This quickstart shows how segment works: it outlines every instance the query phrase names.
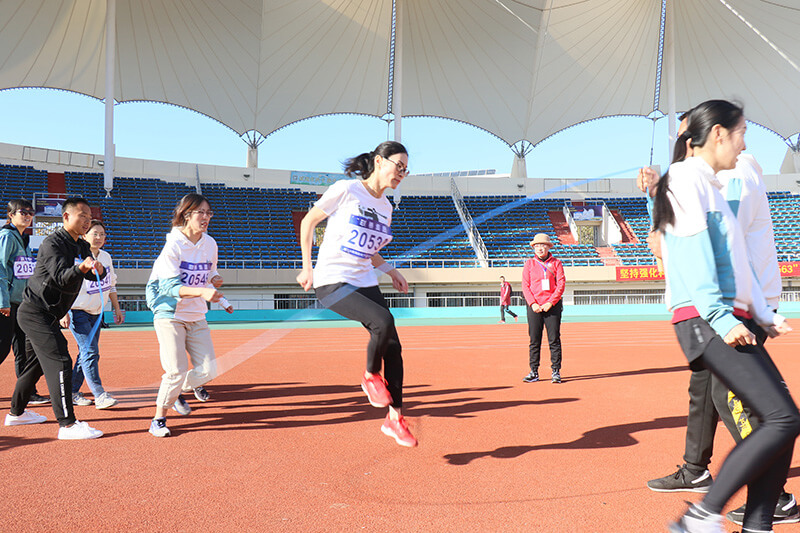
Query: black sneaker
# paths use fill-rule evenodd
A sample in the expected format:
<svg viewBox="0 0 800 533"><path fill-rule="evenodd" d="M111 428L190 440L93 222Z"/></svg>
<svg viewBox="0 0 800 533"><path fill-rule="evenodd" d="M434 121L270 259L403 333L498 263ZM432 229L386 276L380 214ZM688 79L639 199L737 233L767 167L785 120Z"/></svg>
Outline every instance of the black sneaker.
<svg viewBox="0 0 800 533"><path fill-rule="evenodd" d="M778 524L787 524L800 522L800 511L793 495L785 492L780 495L773 516L773 525ZM746 508L744 504L742 506L727 513L726 517L730 521L738 525L742 525Z"/></svg>
<svg viewBox="0 0 800 533"><path fill-rule="evenodd" d="M708 470L706 470L700 474L693 474L684 463L674 474L660 478L651 480L647 482L647 486L652 490L658 492L690 492L707 493L712 485L713 480Z"/></svg>
<svg viewBox="0 0 800 533"><path fill-rule="evenodd" d="M30 398L28 404L31 405L41 405L50 403L50 398L46 396L39 395L38 393L33 393Z"/></svg>
<svg viewBox="0 0 800 533"><path fill-rule="evenodd" d="M523 378L523 382L530 383L539 381L538 371L531 371L530 373Z"/></svg>
<svg viewBox="0 0 800 533"><path fill-rule="evenodd" d="M560 374L560 371L556 370L553 370L552 373L551 382L557 384L562 382Z"/></svg>

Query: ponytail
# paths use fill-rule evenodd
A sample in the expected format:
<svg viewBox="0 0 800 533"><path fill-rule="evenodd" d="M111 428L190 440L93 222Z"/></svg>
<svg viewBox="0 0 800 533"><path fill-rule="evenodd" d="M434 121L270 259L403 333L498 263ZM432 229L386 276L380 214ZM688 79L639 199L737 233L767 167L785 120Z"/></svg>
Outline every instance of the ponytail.
<svg viewBox="0 0 800 533"><path fill-rule="evenodd" d="M408 154L407 150L401 143L394 141L386 141L377 146L374 151L363 153L348 159L343 163L344 173L350 177L357 176L362 179L366 179L372 174L375 169L375 156L379 155L384 158L388 158L393 155L400 153L404 154Z"/></svg>

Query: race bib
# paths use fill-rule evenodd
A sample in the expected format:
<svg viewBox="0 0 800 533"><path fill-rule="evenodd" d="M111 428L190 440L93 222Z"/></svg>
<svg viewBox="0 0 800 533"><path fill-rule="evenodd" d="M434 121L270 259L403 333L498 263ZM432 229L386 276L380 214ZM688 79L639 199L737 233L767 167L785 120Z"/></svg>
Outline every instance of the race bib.
<svg viewBox="0 0 800 533"><path fill-rule="evenodd" d="M544 278L541 282L541 286L543 291L549 291L550 289L550 282L548 278Z"/></svg>
<svg viewBox="0 0 800 533"><path fill-rule="evenodd" d="M197 287L201 287L206 286L209 282L212 264L210 262L202 263L194 263L182 261L180 265L180 279L182 284L186 286Z"/></svg>
<svg viewBox="0 0 800 533"><path fill-rule="evenodd" d="M99 282L90 280L86 280L87 286L87 294L91 295L100 293L102 288L102 294L107 294L111 287L111 277L112 276L108 275Z"/></svg>
<svg viewBox="0 0 800 533"><path fill-rule="evenodd" d="M17 256L14 261L13 272L14 277L21 280L30 278L33 274L35 267L36 261L34 258L26 256Z"/></svg>
<svg viewBox="0 0 800 533"><path fill-rule="evenodd" d="M390 226L366 217L357 215L351 215L348 228L348 237L345 244L342 244L341 249L344 252L363 259L369 259L392 240L392 234Z"/></svg>

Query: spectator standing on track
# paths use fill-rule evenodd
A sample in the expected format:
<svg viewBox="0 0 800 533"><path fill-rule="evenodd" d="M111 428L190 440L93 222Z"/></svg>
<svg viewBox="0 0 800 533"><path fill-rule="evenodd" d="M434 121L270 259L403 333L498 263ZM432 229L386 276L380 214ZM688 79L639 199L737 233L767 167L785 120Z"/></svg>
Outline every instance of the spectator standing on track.
<svg viewBox="0 0 800 533"><path fill-rule="evenodd" d="M735 441L739 442L750 434L759 424L758 420L708 369L696 365L691 370L684 464L674 473L648 482L648 487L657 492L708 492L713 481L708 468L713 452L713 442L718 421L720 417ZM717 178L722 186L720 190L731 208L744 234L748 258L766 300L773 311L777 312L782 287L766 190L759 165L751 155L741 154L737 159L735 169L718 172ZM773 516L773 525L800 522L800 513L793 495L782 489ZM639 173L636 185L652 199L657 188L658 176L650 168L642 168ZM741 526L747 506L742 506L727 513L728 519ZM686 131L686 119L682 116L678 135ZM692 147L687 143L686 152L688 158L692 155ZM766 340L766 336L758 336L757 341L762 345Z"/></svg>
<svg viewBox="0 0 800 533"><path fill-rule="evenodd" d="M74 405L85 406L95 404L96 409L107 409L117 404L117 400L103 388L99 373L99 340L103 310L110 299L113 308L115 325L124 323L124 315L120 307L116 292L116 279L111 256L105 251L101 249L106 239L106 228L100 220L93 220L84 238L90 245L93 256L102 263L108 273L101 282L84 280L80 293L69 312L61 321L62 327L70 329L79 347L79 354L73 370L72 393ZM94 403L79 391L85 378L94 398Z"/></svg>
<svg viewBox="0 0 800 533"><path fill-rule="evenodd" d="M385 194L386 189L395 189L409 173L407 149L399 142L387 141L379 145L374 151L358 155L345 161L345 172L360 179L336 181L322 196L303 219L300 230L303 267L296 280L306 292L313 287L322 305L349 319L361 322L371 335L367 350L367 367L360 383L372 406L390 408L380 430L403 446L412 447L418 445L402 415L403 364L401 346L392 315L378 285L376 270L390 275L394 289L404 293L408 292L408 283L398 271L385 262L378 252L392 240L391 224L392 206ZM325 235L319 249L316 266L312 269L312 247L314 230L324 219L328 219ZM384 366L385 379L379 374Z"/></svg>
<svg viewBox="0 0 800 533"><path fill-rule="evenodd" d="M677 533L724 532L721 511L730 498L744 485L748 485L748 497L743 532L771 531L773 512L790 464L794 442L800 430L800 415L779 374L764 348L756 342L756 335L766 335L762 326L772 335L791 331L783 317L772 312L752 274L741 229L720 190L721 186L715 175L720 171L734 168L738 156L744 148L745 119L741 108L724 100L710 100L699 105L688 113L686 131L677 139L672 165L658 183L653 210L654 228L662 233L661 249L665 268L668 304L678 340L690 364L705 366L761 419L761 425L733 449L702 502L691 505L679 521L670 525L670 532ZM693 157L686 158L686 140L692 140Z"/></svg>
<svg viewBox="0 0 800 533"><path fill-rule="evenodd" d="M506 312L513 317L516 323L518 320L518 315L510 310L512 292L512 288L510 283L506 281L504 276L500 276L500 289L501 287L500 296L500 323L505 323L505 314Z"/></svg>
<svg viewBox="0 0 800 533"><path fill-rule="evenodd" d="M523 270L522 288L527 304L527 316L530 341L529 350L529 359L530 373L524 377L522 381L530 383L539 381L538 366L539 368L543 328L546 326L551 358L551 383L561 383L561 374L562 353L560 331L563 308L562 298L565 288L565 278L562 262L550 253L552 244L547 233L538 233L530 243L535 255L526 261Z"/></svg>
<svg viewBox="0 0 800 533"><path fill-rule="evenodd" d="M155 414L148 432L157 437L167 437L171 434L166 424L166 411L172 407L181 415L189 415L192 409L180 393L193 391L198 401L205 402L211 398L204 385L216 375L215 353L206 317L208 309L206 302L228 303L217 290L224 282L217 270L218 248L214 239L207 234L209 223L214 214L207 199L202 195L191 193L181 199L174 210L171 231L167 236L165 245L155 262L146 290L147 305L154 312L154 328L160 345L160 360L164 371L156 402ZM192 364L192 370L188 368L187 353Z"/></svg>
<svg viewBox="0 0 800 533"><path fill-rule="evenodd" d="M4 361L12 348L14 353L15 373L17 377L22 373L26 359L25 350L25 335L17 321L17 311L22 299L27 280L32 276L35 265L35 259L29 246L29 236L24 233L31 225L35 212L31 203L24 199L10 200L7 205L7 215L8 223L0 229L0 364ZM28 404L37 405L49 403L49 398L38 394L35 387Z"/></svg>
<svg viewBox="0 0 800 533"><path fill-rule="evenodd" d="M10 411L5 420L6 426L43 423L46 417L25 409L38 379L44 374L50 391L52 408L59 423L58 439L64 440L92 439L102 436L103 432L75 419L72 400L72 361L69 354L67 341L61 331L59 321L68 311L77 297L84 279L100 281L108 274L102 264L92 256L89 244L80 237L86 233L92 220L90 206L84 198L67 198L62 207L63 226L44 239L40 247L33 275L28 281L17 315L20 326L26 334L26 362L22 373L18 378L12 398Z"/></svg>

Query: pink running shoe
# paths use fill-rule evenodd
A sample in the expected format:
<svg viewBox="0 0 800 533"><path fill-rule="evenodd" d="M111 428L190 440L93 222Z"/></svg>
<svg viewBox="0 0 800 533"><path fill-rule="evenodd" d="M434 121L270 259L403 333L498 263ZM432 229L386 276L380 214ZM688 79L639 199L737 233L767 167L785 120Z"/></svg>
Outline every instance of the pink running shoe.
<svg viewBox="0 0 800 533"><path fill-rule="evenodd" d="M418 442L410 432L406 421L402 416L397 420L392 420L388 414L380 430L386 435L394 438L398 445L409 447L413 447L417 446Z"/></svg>
<svg viewBox="0 0 800 533"><path fill-rule="evenodd" d="M392 404L392 398L386 386L385 380L379 374L373 374L368 378L362 377L361 386L367 397L369 402L372 406L381 408L386 407Z"/></svg>

